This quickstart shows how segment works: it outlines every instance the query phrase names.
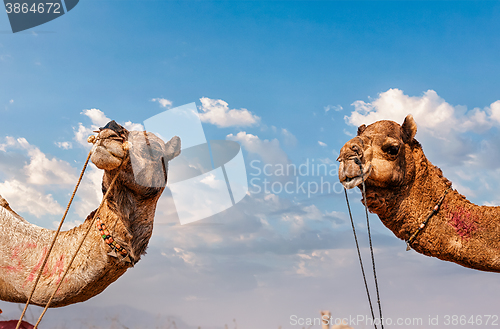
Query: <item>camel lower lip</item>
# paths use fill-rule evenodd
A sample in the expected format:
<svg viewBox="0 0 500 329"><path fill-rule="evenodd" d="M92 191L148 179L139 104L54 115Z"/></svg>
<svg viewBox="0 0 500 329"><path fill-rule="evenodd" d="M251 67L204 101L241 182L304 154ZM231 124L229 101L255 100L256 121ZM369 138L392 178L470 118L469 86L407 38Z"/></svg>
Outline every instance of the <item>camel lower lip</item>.
<svg viewBox="0 0 500 329"><path fill-rule="evenodd" d="M344 179L341 182L343 186L347 189L351 189L359 185L370 176L372 167L371 168L371 164L366 164L363 170L363 174L361 175L356 176L352 177L345 176L341 177Z"/></svg>
<svg viewBox="0 0 500 329"><path fill-rule="evenodd" d="M104 147L102 146L95 146L93 152L91 159L92 161L99 169L112 170L118 167L121 163L122 159L115 156Z"/></svg>
<svg viewBox="0 0 500 329"><path fill-rule="evenodd" d="M351 189L357 186L363 182L363 178L361 176L358 176L354 177L347 178L343 181L341 182L343 186L347 189Z"/></svg>

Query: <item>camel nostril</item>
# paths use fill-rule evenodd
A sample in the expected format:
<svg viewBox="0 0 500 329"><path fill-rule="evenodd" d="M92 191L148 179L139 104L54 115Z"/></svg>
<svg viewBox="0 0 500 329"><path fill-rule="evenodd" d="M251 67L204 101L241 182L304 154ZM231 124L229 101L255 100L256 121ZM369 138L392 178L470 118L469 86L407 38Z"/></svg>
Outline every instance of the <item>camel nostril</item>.
<svg viewBox="0 0 500 329"><path fill-rule="evenodd" d="M353 145L351 148L351 150L355 152L356 154L360 155L361 153L361 151L358 145Z"/></svg>

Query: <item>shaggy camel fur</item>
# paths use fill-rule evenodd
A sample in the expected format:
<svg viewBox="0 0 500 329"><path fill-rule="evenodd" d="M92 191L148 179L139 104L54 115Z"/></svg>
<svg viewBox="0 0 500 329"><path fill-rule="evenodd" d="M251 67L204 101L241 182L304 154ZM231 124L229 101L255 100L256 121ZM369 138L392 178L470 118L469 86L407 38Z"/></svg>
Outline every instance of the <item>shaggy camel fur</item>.
<svg viewBox="0 0 500 329"><path fill-rule="evenodd" d="M367 205L370 211L377 214L385 226L401 239L408 240L417 230L451 185L450 181L443 176L442 171L427 160L419 143L414 138L417 126L412 116L408 115L401 126L392 121L379 121L367 126L363 125L358 128L358 134L343 146L340 153L339 179L346 188L360 187L365 178ZM420 253L456 263L466 267L485 271L500 272L500 207L476 206L455 190L449 190L439 211L433 216L411 244L412 248ZM362 163L364 175L362 174L356 159Z"/></svg>
<svg viewBox="0 0 500 329"><path fill-rule="evenodd" d="M135 264L144 253L152 233L156 204L166 184L166 170L158 170L159 166L180 154L180 138L174 137L166 144L152 133L129 131L112 121L105 127L100 129L98 138L93 148L91 160L99 169L105 169L102 184L103 194L107 190L120 165L124 161L117 179L104 203L99 214L100 221L105 224L115 241L125 248ZM32 289L34 282L54 235L54 231L38 227L26 221L12 210L4 199L0 197L0 290L0 300L21 303L25 303ZM104 241L96 227L92 227L88 236L50 307L59 307L87 300L100 293L126 271L132 264L108 255L112 248ZM91 222L93 211L81 225L68 231L61 232L46 264L32 300L33 304L44 306L53 292L54 287L58 284L66 267ZM139 164L143 171L138 174L142 180L149 180L151 187L142 186L136 183L132 167L131 158Z"/></svg>

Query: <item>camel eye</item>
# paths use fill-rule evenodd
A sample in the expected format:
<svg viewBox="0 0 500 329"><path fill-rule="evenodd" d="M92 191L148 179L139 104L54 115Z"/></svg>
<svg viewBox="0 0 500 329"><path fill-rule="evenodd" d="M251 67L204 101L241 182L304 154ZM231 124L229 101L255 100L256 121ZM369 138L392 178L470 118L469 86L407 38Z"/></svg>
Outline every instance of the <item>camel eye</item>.
<svg viewBox="0 0 500 329"><path fill-rule="evenodd" d="M394 156L398 154L399 150L399 146L391 145L389 146L383 150L390 155Z"/></svg>

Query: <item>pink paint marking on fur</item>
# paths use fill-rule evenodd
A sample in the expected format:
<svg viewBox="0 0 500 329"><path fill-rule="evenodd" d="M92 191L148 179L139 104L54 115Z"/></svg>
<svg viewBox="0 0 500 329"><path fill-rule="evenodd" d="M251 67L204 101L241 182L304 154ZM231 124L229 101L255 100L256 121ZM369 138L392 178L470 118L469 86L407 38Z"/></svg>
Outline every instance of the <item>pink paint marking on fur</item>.
<svg viewBox="0 0 500 329"><path fill-rule="evenodd" d="M32 282L37 274L37 272L40 268L41 267L46 256L48 251L47 247L44 247L42 255L39 260L35 267L33 268L25 282L24 286L25 285L29 282ZM44 273L45 271L47 267L45 267L44 269Z"/></svg>
<svg viewBox="0 0 500 329"><path fill-rule="evenodd" d="M450 212L448 220L449 224L454 227L458 235L465 239L469 239L473 233L477 230L477 219L470 211L460 207Z"/></svg>
<svg viewBox="0 0 500 329"><path fill-rule="evenodd" d="M59 284L60 280L61 281L64 269L64 255L61 255L59 259L56 262L54 269L55 274L58 275L58 279L55 284Z"/></svg>
<svg viewBox="0 0 500 329"><path fill-rule="evenodd" d="M57 290L55 294L55 296L58 296L62 294L64 292L61 292L61 288L64 286L62 284ZM69 282L70 280L70 278L69 277L65 277L64 280L64 282L65 284ZM61 279L60 277L59 281L60 283L60 279Z"/></svg>
<svg viewBox="0 0 500 329"><path fill-rule="evenodd" d="M21 246L16 246L12 251L12 253L10 259L15 265L16 266L2 266L1 268L6 270L11 271L16 273L22 270L23 267L22 266L21 260L19 256L19 253L21 249Z"/></svg>
<svg viewBox="0 0 500 329"><path fill-rule="evenodd" d="M0 268L16 273L22 271L23 269L22 260L19 254L23 250L30 249L34 249L38 246L34 243L26 243L28 244L16 246L12 251L12 253L10 259L10 260L17 265L13 266L1 266Z"/></svg>

